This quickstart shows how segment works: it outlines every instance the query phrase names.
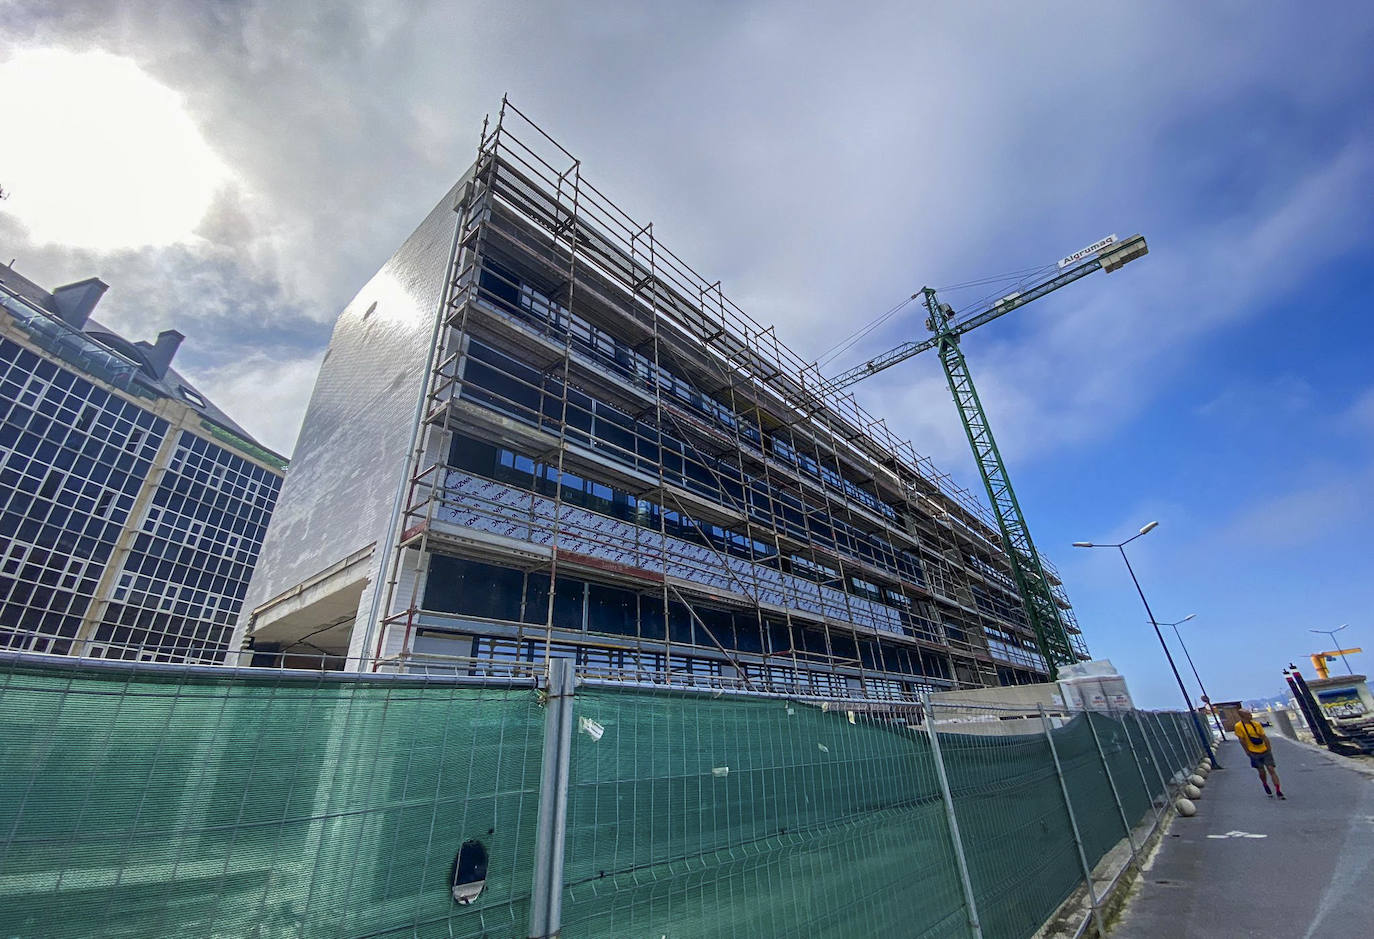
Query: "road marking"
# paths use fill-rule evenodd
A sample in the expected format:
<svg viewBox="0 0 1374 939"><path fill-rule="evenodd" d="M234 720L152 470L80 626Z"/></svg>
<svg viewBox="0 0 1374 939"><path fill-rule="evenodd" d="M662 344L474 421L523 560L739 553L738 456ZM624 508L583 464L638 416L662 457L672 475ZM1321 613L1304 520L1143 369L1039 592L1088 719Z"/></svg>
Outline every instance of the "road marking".
<svg viewBox="0 0 1374 939"><path fill-rule="evenodd" d="M1260 839L1269 837L1265 834L1251 833L1242 831L1234 830L1224 834L1210 834L1206 836L1210 839L1218 839L1241 838Z"/></svg>

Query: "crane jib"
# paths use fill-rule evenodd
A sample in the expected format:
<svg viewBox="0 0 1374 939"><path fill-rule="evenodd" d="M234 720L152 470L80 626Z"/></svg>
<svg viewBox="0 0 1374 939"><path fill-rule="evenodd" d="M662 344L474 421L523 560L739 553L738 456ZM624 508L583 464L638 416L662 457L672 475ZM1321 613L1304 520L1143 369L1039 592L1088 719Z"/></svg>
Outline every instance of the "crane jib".
<svg viewBox="0 0 1374 939"><path fill-rule="evenodd" d="M1089 255L1117 242L1117 236L1112 234L1058 261L1058 267L1062 269Z"/></svg>
<svg viewBox="0 0 1374 939"><path fill-rule="evenodd" d="M1099 270L1109 273L1148 253L1145 239L1137 233L1119 243L1113 235L1061 260L1056 273L1038 283L1003 297L986 310L954 322L950 308L938 300L933 289L922 290L929 315L926 326L935 334L921 341L909 341L839 375L821 389L822 395L833 393L931 348L936 348L998 526L1008 566L1024 609L1026 630L1031 633L1050 679L1057 677L1059 667L1088 657L1086 645L1066 603L1061 612L1060 601L1036 549L959 343L959 336Z"/></svg>
<svg viewBox="0 0 1374 939"><path fill-rule="evenodd" d="M1095 250L1100 253L1087 255L1038 283L1026 287L1020 292L1003 297L988 308L954 322L932 315L928 323L937 336L921 341L909 341L849 369L827 382L821 390L822 394L834 393L936 346L941 335L952 337L964 334L1034 301L1098 270L1111 272L1148 253L1148 247L1144 238L1137 234L1118 241L1114 235L1076 253L1080 255Z"/></svg>

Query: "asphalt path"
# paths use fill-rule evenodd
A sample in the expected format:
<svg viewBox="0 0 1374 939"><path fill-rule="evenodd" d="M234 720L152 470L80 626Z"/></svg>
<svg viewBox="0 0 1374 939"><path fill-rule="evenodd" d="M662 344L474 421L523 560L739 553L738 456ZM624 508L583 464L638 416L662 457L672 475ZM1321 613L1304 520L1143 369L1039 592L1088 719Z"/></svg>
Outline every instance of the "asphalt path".
<svg viewBox="0 0 1374 939"><path fill-rule="evenodd" d="M1209 775L1195 818L1176 818L1126 911L1109 933L1113 939L1264 937L1268 939L1369 939L1374 933L1374 771L1347 759L1272 735L1277 768L1287 801L1266 797L1238 743L1229 738L1217 753L1226 768Z"/></svg>

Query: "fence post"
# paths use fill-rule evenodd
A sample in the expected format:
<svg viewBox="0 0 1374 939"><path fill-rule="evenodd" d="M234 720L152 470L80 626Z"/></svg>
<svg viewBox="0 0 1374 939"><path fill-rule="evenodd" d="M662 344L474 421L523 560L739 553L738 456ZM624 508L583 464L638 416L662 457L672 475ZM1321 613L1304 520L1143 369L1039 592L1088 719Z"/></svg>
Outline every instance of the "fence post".
<svg viewBox="0 0 1374 939"><path fill-rule="evenodd" d="M1181 718L1178 722L1178 732L1183 739L1190 739L1190 744L1189 749L1192 755L1190 762L1191 766L1195 769L1196 765L1206 754L1200 741L1195 734L1187 733L1190 729ZM1210 727L1205 728L1210 737Z"/></svg>
<svg viewBox="0 0 1374 939"><path fill-rule="evenodd" d="M1157 826L1163 809L1156 807L1154 797L1150 791L1150 785L1132 736L1126 723L1126 718L1135 712L1131 711L1123 714L1122 719L1122 726L1130 749L1138 770L1146 796L1156 817Z"/></svg>
<svg viewBox="0 0 1374 939"><path fill-rule="evenodd" d="M1158 728L1158 722L1154 720L1152 714L1146 714L1141 718L1151 739L1152 749L1158 750L1160 775L1165 779L1165 789L1167 797L1169 785L1173 782L1173 771L1166 772L1168 766L1174 762L1174 758L1166 748L1166 744ZM1144 717L1152 717L1151 721L1144 721Z"/></svg>
<svg viewBox="0 0 1374 939"><path fill-rule="evenodd" d="M1177 740L1170 737L1162 717L1157 712L1155 719L1158 734L1174 755L1176 762L1175 774L1170 778L1172 779L1181 774L1182 778L1180 785L1187 782L1188 770L1188 758L1183 752Z"/></svg>
<svg viewBox="0 0 1374 939"><path fill-rule="evenodd" d="M1186 764L1183 768L1185 773L1191 773L1193 767L1197 761L1196 751L1199 744L1195 734L1191 747L1183 735L1177 715L1171 715L1170 721L1175 738L1179 740L1180 746L1184 753Z"/></svg>
<svg viewBox="0 0 1374 939"><path fill-rule="evenodd" d="M1153 716L1157 735L1173 755L1175 762L1175 772L1170 778L1179 773L1183 773L1187 763L1187 757L1182 752L1177 740L1171 738L1164 725L1163 719L1157 711Z"/></svg>
<svg viewBox="0 0 1374 939"><path fill-rule="evenodd" d="M545 717L543 756L539 794L529 932L530 939L545 939L557 936L561 927L561 913L566 817L569 782L569 768L575 676L572 662L561 658L550 658L549 663Z"/></svg>
<svg viewBox="0 0 1374 939"><path fill-rule="evenodd" d="M1085 711L1084 716L1089 726L1113 796L1131 851L1132 857L1136 857L1137 849L1131 825L1126 815L1122 801L1115 781L1112 775L1100 738L1093 722L1093 715L1091 711Z"/></svg>
<svg viewBox="0 0 1374 939"><path fill-rule="evenodd" d="M927 691L922 696L925 724L946 813L951 842L964 896L970 933L973 939L982 939L981 925L978 916L972 884L959 830L951 792L943 761L938 734L934 726L934 707Z"/></svg>
<svg viewBox="0 0 1374 939"><path fill-rule="evenodd" d="M1189 747L1186 740L1181 735L1177 715L1171 713L1170 722L1174 736L1178 740L1180 750L1183 756L1183 765L1180 769L1187 774L1191 774L1196 761L1194 750L1197 742L1195 733L1194 747Z"/></svg>
<svg viewBox="0 0 1374 939"><path fill-rule="evenodd" d="M1070 823L1076 850L1079 857L1091 906L1092 917L1099 936L1105 936L1091 871L1084 852L1082 842L1065 780L1045 708L1042 703L1038 709L1044 732L1053 760Z"/></svg>
<svg viewBox="0 0 1374 939"><path fill-rule="evenodd" d="M1138 710L1135 714L1141 735L1159 776L1162 787L1163 804L1167 806L1170 800L1169 783L1164 770L1165 765L1162 753L1157 756L1155 752L1155 746L1151 741L1147 725Z"/></svg>

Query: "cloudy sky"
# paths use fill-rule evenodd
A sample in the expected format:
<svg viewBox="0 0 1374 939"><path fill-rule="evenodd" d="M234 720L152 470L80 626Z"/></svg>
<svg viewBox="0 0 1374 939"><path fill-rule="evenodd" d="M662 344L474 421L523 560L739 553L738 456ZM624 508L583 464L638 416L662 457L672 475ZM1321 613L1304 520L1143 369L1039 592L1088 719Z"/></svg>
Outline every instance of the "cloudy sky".
<svg viewBox="0 0 1374 939"><path fill-rule="evenodd" d="M1335 4L1317 17L1292 4L844 3L502 3L34 2L0 1L0 91L10 122L0 146L0 254L46 287L97 274L112 285L97 315L137 339L174 326L189 336L178 362L256 436L288 453L335 315L473 159L481 121L505 93L583 159L583 173L752 313L810 358L923 285L950 285L1043 265L1108 233L1147 235L1152 254L1119 273L1090 278L968 337L965 347L1038 544L1061 567L1095 653L1113 658L1146 705L1170 706L1179 698L1118 555L1068 548L1072 540L1116 541L1156 517L1161 527L1132 546L1138 572L1161 621L1197 614L1184 635L1214 698L1266 695L1282 689L1281 668L1328 642L1305 631L1350 622L1349 641L1373 646L1374 396L1370 190L1374 190L1374 17L1366 4ZM861 386L859 397L967 486L978 482L936 359L916 359ZM893 318L836 368L922 332L916 314ZM977 302L987 287L946 293L957 307Z"/></svg>

